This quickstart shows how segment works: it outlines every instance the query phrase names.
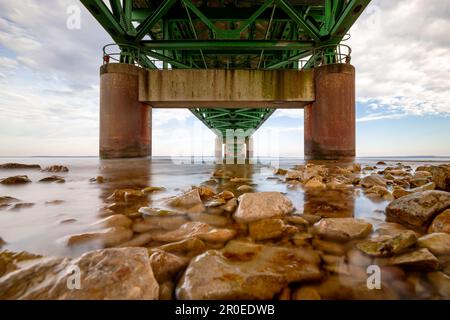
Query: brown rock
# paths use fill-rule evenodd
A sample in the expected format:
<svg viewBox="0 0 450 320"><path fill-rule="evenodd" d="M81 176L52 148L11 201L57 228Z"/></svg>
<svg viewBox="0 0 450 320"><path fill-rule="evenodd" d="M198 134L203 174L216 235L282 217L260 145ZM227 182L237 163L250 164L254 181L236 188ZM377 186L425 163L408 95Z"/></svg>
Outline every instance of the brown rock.
<svg viewBox="0 0 450 320"><path fill-rule="evenodd" d="M187 218L185 215L170 215L168 216L152 216L146 217L139 219L133 224L132 228L134 232L141 233L146 232L152 230L173 230L178 228L189 220Z"/></svg>
<svg viewBox="0 0 450 320"><path fill-rule="evenodd" d="M246 223L268 218L280 218L292 212L294 208L292 203L289 199L278 192L261 192L259 193L247 193L242 195L239 199L240 200L238 208L234 215L235 220L242 223Z"/></svg>
<svg viewBox="0 0 450 320"><path fill-rule="evenodd" d="M289 170L281 169L283 168L278 168L274 170L273 174L278 175L286 175L288 171Z"/></svg>
<svg viewBox="0 0 450 320"><path fill-rule="evenodd" d="M428 225L437 214L450 207L450 193L442 191L427 191L410 194L412 195L405 196L391 202L386 208L386 216L391 220L413 226L419 227Z"/></svg>
<svg viewBox="0 0 450 320"><path fill-rule="evenodd" d="M436 187L441 190L449 191L450 193L450 164L446 164L442 165L436 166L431 166L427 168L424 168L424 171L428 171L432 174L432 178L435 183L436 183Z"/></svg>
<svg viewBox="0 0 450 320"><path fill-rule="evenodd" d="M313 247L317 250L322 252L339 256L341 256L345 254L345 247L340 243L339 243L328 241L317 239L313 239L312 242Z"/></svg>
<svg viewBox="0 0 450 320"><path fill-rule="evenodd" d="M176 274L181 271L186 267L189 262L189 259L180 257L168 252L164 251L165 250L154 249L149 256L151 266L155 277L159 284L170 280L175 277Z"/></svg>
<svg viewBox="0 0 450 320"><path fill-rule="evenodd" d="M213 250L208 251L192 260L177 286L176 293L177 298L182 300L199 299L270 299L290 283L295 282L320 279L321 275L318 265L320 259L311 249L294 249L282 247L259 245L237 241L231 241L221 251Z"/></svg>
<svg viewBox="0 0 450 320"><path fill-rule="evenodd" d="M0 164L0 169L41 169L40 165L36 164L30 164L32 165L27 164L13 163L8 163L4 164Z"/></svg>
<svg viewBox="0 0 450 320"><path fill-rule="evenodd" d="M182 225L179 229L172 231L155 235L153 238L154 240L164 242L174 242L196 237L204 241L216 243L216 242L220 242L219 243L228 241L235 237L237 231L229 229L216 229L207 224L199 222L189 222Z"/></svg>
<svg viewBox="0 0 450 320"><path fill-rule="evenodd" d="M37 259L17 270L0 279L0 299L23 300L96 300L105 299L109 300L126 299L158 299L159 286L152 272L146 248L115 248L89 252L76 259L49 258ZM80 272L80 289L69 289L68 285L71 281L71 277L78 268Z"/></svg>
<svg viewBox="0 0 450 320"><path fill-rule="evenodd" d="M438 215L433 221L430 226L428 231L431 233L436 232L444 232L450 234L450 209L447 209Z"/></svg>
<svg viewBox="0 0 450 320"><path fill-rule="evenodd" d="M41 182L52 182L61 183L65 183L66 181L63 177L55 175L51 176L44 178L38 181Z"/></svg>
<svg viewBox="0 0 450 320"><path fill-rule="evenodd" d="M438 259L426 248L421 249L390 258L389 263L390 265L394 265L409 266L416 267L422 269L437 269L439 265Z"/></svg>
<svg viewBox="0 0 450 320"><path fill-rule="evenodd" d="M29 183L32 181L25 175L21 175L19 176L15 176L9 177L2 179L0 179L0 184L8 185L12 185Z"/></svg>
<svg viewBox="0 0 450 320"><path fill-rule="evenodd" d="M113 247L130 240L133 236L133 233L130 229L118 227L120 228L110 228L95 232L73 235L69 237L67 242L68 246L85 246L89 248L96 248Z"/></svg>
<svg viewBox="0 0 450 320"><path fill-rule="evenodd" d="M362 187L366 188L370 188L374 186L381 186L386 187L386 181L380 175L376 174L372 174L370 175L365 177L361 179L360 183Z"/></svg>
<svg viewBox="0 0 450 320"><path fill-rule="evenodd" d="M20 266L23 261L27 261L39 258L42 256L29 253L24 251L19 253L7 251L0 251L0 278L6 274L10 272L14 271L20 268Z"/></svg>
<svg viewBox="0 0 450 320"><path fill-rule="evenodd" d="M439 294L443 297L447 299L450 299L450 277L447 275L441 272L431 272L426 275L428 279Z"/></svg>
<svg viewBox="0 0 450 320"><path fill-rule="evenodd" d="M167 281L159 285L159 300L173 300L175 285L172 281Z"/></svg>
<svg viewBox="0 0 450 320"><path fill-rule="evenodd" d="M33 207L36 204L32 203L16 203L18 204L14 204L10 210L14 211L18 211L19 210Z"/></svg>
<svg viewBox="0 0 450 320"><path fill-rule="evenodd" d="M426 248L436 255L450 255L450 234L446 233L432 233L421 237L418 241L418 247Z"/></svg>
<svg viewBox="0 0 450 320"><path fill-rule="evenodd" d="M383 257L395 255L404 252L408 248L416 244L417 238L415 232L411 231L405 231L391 238L381 240L377 240L363 241L356 244L357 248L366 254L370 256Z"/></svg>
<svg viewBox="0 0 450 320"><path fill-rule="evenodd" d="M51 172L68 172L69 170L66 166L60 165L55 165L47 167L42 171Z"/></svg>
<svg viewBox="0 0 450 320"><path fill-rule="evenodd" d="M94 226L100 226L105 228L118 227L130 228L132 224L132 220L126 216L122 214L115 214L110 216L95 223Z"/></svg>
<svg viewBox="0 0 450 320"><path fill-rule="evenodd" d="M205 251L207 248L206 244L201 240L197 238L190 238L186 239L176 242L174 242L160 246L158 249L162 250L176 254L182 255L195 256Z"/></svg>
<svg viewBox="0 0 450 320"><path fill-rule="evenodd" d="M172 198L167 201L167 205L180 209L186 212L204 212L206 209L201 199L199 189L195 189L182 195L178 196Z"/></svg>
<svg viewBox="0 0 450 320"><path fill-rule="evenodd" d="M204 200L208 199L212 197L216 194L214 190L210 187L205 185L201 185L203 186L200 186L193 189L197 189L199 193L201 199Z"/></svg>
<svg viewBox="0 0 450 320"><path fill-rule="evenodd" d="M286 175L285 179L288 180L297 180L301 181L303 177L303 171L295 170L290 170L288 171L287 171L285 175Z"/></svg>
<svg viewBox="0 0 450 320"><path fill-rule="evenodd" d="M251 238L257 241L275 239L287 234L292 234L298 231L297 227L290 226L284 223L284 221L280 219L264 219L249 224L249 234Z"/></svg>
<svg viewBox="0 0 450 320"><path fill-rule="evenodd" d="M317 289L311 286L304 286L295 290L292 296L292 300L321 300L320 294L318 293Z"/></svg>
<svg viewBox="0 0 450 320"><path fill-rule="evenodd" d="M309 188L324 189L326 188L326 184L322 183L323 179L324 178L318 176L311 178L304 186L305 188Z"/></svg>
<svg viewBox="0 0 450 320"><path fill-rule="evenodd" d="M345 242L353 239L364 238L372 231L372 225L369 223L361 219L347 218L324 218L314 225L315 230L314 230L316 234L325 239Z"/></svg>

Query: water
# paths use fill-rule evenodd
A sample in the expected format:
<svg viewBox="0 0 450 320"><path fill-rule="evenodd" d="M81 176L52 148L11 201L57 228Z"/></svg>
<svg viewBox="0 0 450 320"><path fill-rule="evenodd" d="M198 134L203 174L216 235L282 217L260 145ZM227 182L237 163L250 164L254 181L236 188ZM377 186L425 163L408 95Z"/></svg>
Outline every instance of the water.
<svg viewBox="0 0 450 320"><path fill-rule="evenodd" d="M359 189L345 191L333 190L309 191L298 185L293 185L273 178L273 169L270 165L270 159L260 159L259 163L251 165L216 165L208 161L202 163L201 159L181 159L174 160L163 158L115 160L102 160L88 158L1 158L0 163L14 162L28 164L39 164L42 168L55 164L68 166L70 171L66 173L55 173L66 178L66 183L40 183L36 181L54 174L33 169L0 169L0 178L17 175L26 175L34 182L24 185L10 186L0 185L0 196L10 196L27 203L34 203L34 206L14 211L9 208L0 209L0 236L8 243L2 248L14 251L26 251L39 254L57 256L77 256L84 251L79 248L75 251L66 245L67 236L95 230L92 225L101 219L99 212L110 203L107 199L116 189L130 188L139 189L149 186L165 187L165 191L150 194L146 206L162 208L161 202L167 197L179 194L210 179L213 171L222 168L232 172L235 177L251 178L251 183L233 183L228 180L220 180L215 187L217 193L228 189L238 196L243 193L235 189L243 184L251 184L255 191L278 191L287 195L292 201L299 212L310 213L330 217L351 216L368 220L376 227L385 220L383 210L389 201L369 199ZM410 158L391 158L383 160L389 165L394 165L399 161L414 167L429 164L430 160ZM285 158L278 161L279 167L288 169L301 164L305 164L303 160ZM356 160L363 165L373 165L381 159L361 158ZM106 182L102 184L89 181L96 176L103 176ZM350 164L334 162L330 165L345 167ZM449 159L437 158L431 161L438 164ZM63 223L69 219L71 223Z"/></svg>

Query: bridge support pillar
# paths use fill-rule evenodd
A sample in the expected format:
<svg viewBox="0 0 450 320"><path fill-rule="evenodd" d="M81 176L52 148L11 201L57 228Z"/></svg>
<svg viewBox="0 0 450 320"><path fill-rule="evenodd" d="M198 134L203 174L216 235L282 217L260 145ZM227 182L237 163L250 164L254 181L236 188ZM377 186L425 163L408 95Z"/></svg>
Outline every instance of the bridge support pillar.
<svg viewBox="0 0 450 320"><path fill-rule="evenodd" d="M223 163L223 139L219 137L216 137L215 140L215 159L216 163Z"/></svg>
<svg viewBox="0 0 450 320"><path fill-rule="evenodd" d="M140 102L138 98L139 92L139 76L140 68L127 64L108 64L101 67L100 72L100 158L121 158L144 157L151 155L151 107L144 103Z"/></svg>
<svg viewBox="0 0 450 320"><path fill-rule="evenodd" d="M316 68L314 77L315 87L315 101L305 107L304 128L304 137L305 159L347 159L355 157L355 68L349 64L332 64Z"/></svg>
<svg viewBox="0 0 450 320"><path fill-rule="evenodd" d="M254 157L254 153L253 138L251 137L247 137L245 138L246 150L246 159L250 160L251 159Z"/></svg>

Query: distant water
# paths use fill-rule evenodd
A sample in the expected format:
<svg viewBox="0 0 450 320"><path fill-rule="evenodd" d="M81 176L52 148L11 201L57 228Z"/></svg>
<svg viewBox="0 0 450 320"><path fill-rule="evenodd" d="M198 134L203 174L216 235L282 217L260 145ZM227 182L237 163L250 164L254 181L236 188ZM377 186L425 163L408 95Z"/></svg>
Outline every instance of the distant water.
<svg viewBox="0 0 450 320"><path fill-rule="evenodd" d="M16 162L30 164L38 164L44 167L56 164L69 166L69 173L57 173L65 178L67 182L63 184L53 183L40 183L36 181L54 174L31 169L22 169L14 170L0 169L0 178L16 175L26 175L34 182L26 185L12 186L0 185L0 196L11 196L27 203L34 203L33 207L12 211L7 208L0 209L0 236L8 243L4 248L17 251L25 250L35 253L65 256L77 255L81 252L70 251L65 242L68 235L85 232L93 229L92 224L101 219L98 214L100 209L108 204L107 198L116 188L141 188L147 186L158 186L167 188L165 192L152 194L149 198L148 206L159 207L162 199L182 192L209 179L213 171L224 166L212 163L213 158L184 158L170 159L157 156L151 159L101 160L95 157L31 157L26 158L0 158L0 163ZM375 202L358 193L338 193L334 191L317 193L308 192L299 186L292 186L274 179L266 179L272 176L273 167L290 168L305 161L292 158L273 159L261 158L258 163L251 165L227 165L226 170L232 171L234 176L251 178L256 191L275 191L284 192L291 199L298 210L306 212L313 212L322 206L334 206L350 215L378 220L385 216L382 212L387 204L386 200ZM398 162L406 162L413 167L430 162L449 162L450 158L422 158L402 157L384 158L388 165L393 165ZM235 189L240 185L222 182L216 186L217 191L230 190L238 196L242 193ZM380 159L372 158L361 158L356 161L365 165L373 165ZM103 185L88 181L97 176L103 176L106 181ZM74 223L60 223L68 219L75 219ZM62 200L61 204L51 204L47 202ZM344 166L349 163L337 163Z"/></svg>

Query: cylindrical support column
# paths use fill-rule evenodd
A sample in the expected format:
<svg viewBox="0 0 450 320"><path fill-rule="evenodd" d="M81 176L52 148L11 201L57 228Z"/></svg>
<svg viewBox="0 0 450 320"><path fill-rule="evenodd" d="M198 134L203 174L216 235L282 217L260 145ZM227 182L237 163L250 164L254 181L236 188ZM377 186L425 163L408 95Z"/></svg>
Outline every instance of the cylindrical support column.
<svg viewBox="0 0 450 320"><path fill-rule="evenodd" d="M251 137L246 137L245 141L246 145L246 158L249 159L253 158L254 156L253 138Z"/></svg>
<svg viewBox="0 0 450 320"><path fill-rule="evenodd" d="M347 159L355 157L355 68L349 64L332 64L316 68L314 71L315 83L315 102L305 107L304 126L304 137L305 159Z"/></svg>
<svg viewBox="0 0 450 320"><path fill-rule="evenodd" d="M223 138L221 137L216 137L215 140L215 157L216 163L222 163L223 161Z"/></svg>
<svg viewBox="0 0 450 320"><path fill-rule="evenodd" d="M151 155L151 107L144 103L139 102L139 74L140 68L127 64L108 64L101 67L100 74L100 158L120 158L145 157Z"/></svg>

